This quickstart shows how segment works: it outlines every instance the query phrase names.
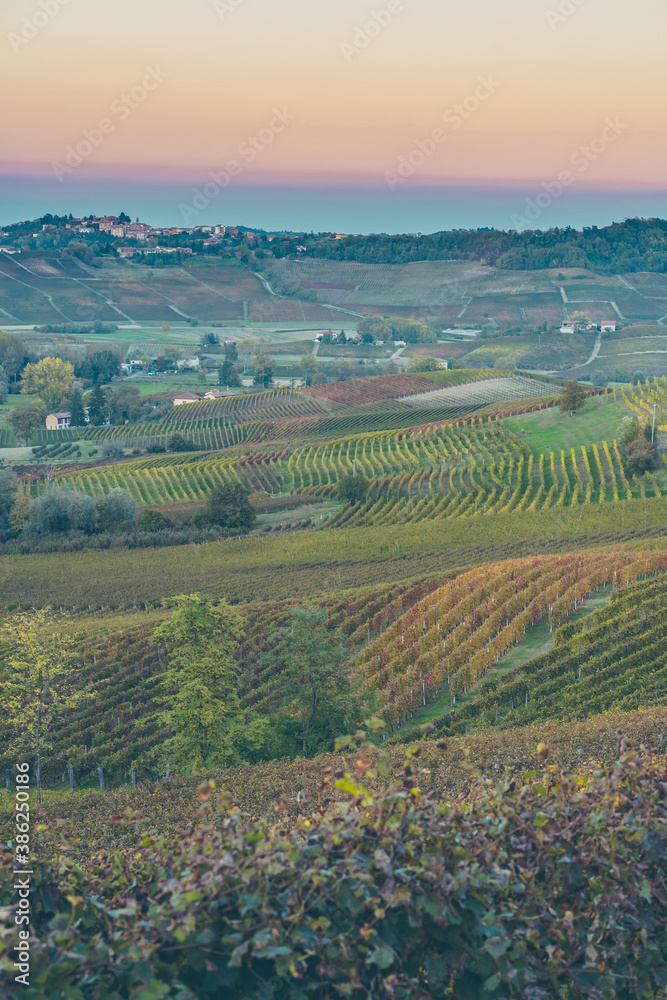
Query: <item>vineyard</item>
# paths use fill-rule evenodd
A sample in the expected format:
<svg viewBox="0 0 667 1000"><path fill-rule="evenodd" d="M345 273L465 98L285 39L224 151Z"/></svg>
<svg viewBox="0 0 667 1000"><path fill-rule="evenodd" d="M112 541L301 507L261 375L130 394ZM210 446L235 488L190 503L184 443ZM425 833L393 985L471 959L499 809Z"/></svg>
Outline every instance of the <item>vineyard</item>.
<svg viewBox="0 0 667 1000"><path fill-rule="evenodd" d="M655 411L656 430L667 433L667 377L663 376L660 380L656 379L652 382L648 379L644 384L623 386L620 392L624 403L631 411L645 421L652 423ZM616 389L613 393L616 397Z"/></svg>
<svg viewBox="0 0 667 1000"><path fill-rule="evenodd" d="M488 712L489 698L517 709L520 689L522 710L527 722L554 715L553 699L561 694L567 703L573 658L579 663L589 649L604 642L605 629L613 627L619 650L637 630L638 611L623 631L619 623L628 608L640 607L633 594L641 594L644 611L651 614L650 648L664 657L664 603L667 587L663 577L634 589L629 583L665 571L667 552L542 556L489 565L457 576L452 571L418 581L387 585L315 601L328 612L328 629L340 629L354 670L367 690L376 692L378 710L393 731L437 697L448 714L442 724L455 729L474 722L475 712ZM85 700L61 721L44 772L47 783L56 782L66 762L73 761L80 779L94 779L97 767L103 767L109 781L122 783L132 762L140 759L144 779L160 774L162 745L169 734L159 714L167 705L160 679L166 666L165 651L150 640L165 611L142 613L136 626L129 617L104 622L104 618L83 621L78 636L76 618L67 627L76 634L78 689L96 691L97 698ZM238 658L242 707L269 715L279 707L279 683L284 667L285 639L275 636L287 623L290 609L306 603L295 599L251 604L239 607L249 624ZM521 671L506 671L500 692L483 680L533 625L544 620L556 634L555 650L524 668L536 674L524 709L526 679ZM578 624L561 626L598 588L611 584L616 588L610 610L591 614L582 651ZM656 658L646 660L640 672L649 679L651 699L662 704L667 700L667 685L655 671ZM607 687L591 710L603 710L604 706L635 708L639 699L623 696L633 689L627 685L611 697ZM473 705L458 711L456 702L471 691L479 693ZM538 682L551 685L551 702L538 692ZM502 709L493 720L509 718L509 709ZM626 667L621 663L615 676L617 681ZM0 767L10 765L1 757Z"/></svg>
<svg viewBox="0 0 667 1000"><path fill-rule="evenodd" d="M356 669L363 673L365 685L381 695L383 719L393 726L401 724L445 689L453 705L496 666L511 648L522 641L527 629L546 618L552 629L557 627L599 588L612 582L617 588L667 568L667 552L536 557L487 567L464 574L430 594L368 645L356 662Z"/></svg>
<svg viewBox="0 0 667 1000"><path fill-rule="evenodd" d="M471 409L505 401L522 399L532 397L541 397L554 392L554 386L544 382L519 376L512 376L507 378L488 379L470 384L453 385L438 390L400 397L401 401L416 408L431 407L438 405L450 406L463 405Z"/></svg>
<svg viewBox="0 0 667 1000"><path fill-rule="evenodd" d="M57 479L95 497L119 487L125 489L142 505L204 501L218 483L242 482L251 492L298 493L317 498L335 495L340 478L361 472L370 482L367 502L342 508L325 526L330 527L370 527L447 517L471 517L579 506L663 495L659 480L653 473L628 479L616 440L535 456L501 421L473 417L457 423L356 435L323 443L246 456L187 455L175 461L159 457L135 460L61 474Z"/></svg>
<svg viewBox="0 0 667 1000"><path fill-rule="evenodd" d="M629 577L619 574L610 603L581 620L566 624L555 631L553 649L528 662L481 683L472 702L447 715L438 726L445 732L461 732L477 726L521 726L548 719L576 719L610 710L626 711L645 705L665 704L667 694L667 582L663 576L627 587ZM647 569L658 565L653 555Z"/></svg>
<svg viewBox="0 0 667 1000"><path fill-rule="evenodd" d="M437 391L438 386L445 387L462 386L489 379L503 378L508 373L492 369L481 369L477 370L461 370L432 372L421 375L397 375L377 376L341 382L311 386L306 391L311 397L344 406L353 406L392 399L398 399L423 393L429 393Z"/></svg>
<svg viewBox="0 0 667 1000"><path fill-rule="evenodd" d="M247 441L262 440L267 433L272 422L328 414L327 409L305 393L287 389L277 389L258 393L240 394L236 396L173 407L163 420L152 423L112 426L88 426L59 431L40 430L36 432L34 444L45 444L56 441L86 439L97 441L111 440L132 443L166 445L171 436L178 431L202 449L219 449Z"/></svg>
<svg viewBox="0 0 667 1000"><path fill-rule="evenodd" d="M160 678L166 666L164 650L152 643L150 637L166 613L162 610L141 615L142 624L132 625L129 616L115 633L113 619L105 626L105 618L84 622L76 639L78 690L96 692L96 698L85 700L61 722L55 736L53 753L44 761L46 784L56 783L66 763L74 762L79 779L96 777L96 767L103 767L109 781L121 783L133 761L140 760L144 779L161 774L161 747L169 733L158 716L167 704ZM240 608L248 622L248 631L239 653L242 705L267 714L275 707L274 684L283 667L283 645L269 643L270 634L286 624L289 611L297 601L253 603ZM318 605L327 609L330 629L341 629L347 647L353 650L452 575L442 574L434 579L412 583L388 585L319 601ZM76 635L77 621L64 619L65 626ZM270 652L271 664L261 670L260 661ZM12 767L10 757L0 757L0 767Z"/></svg>

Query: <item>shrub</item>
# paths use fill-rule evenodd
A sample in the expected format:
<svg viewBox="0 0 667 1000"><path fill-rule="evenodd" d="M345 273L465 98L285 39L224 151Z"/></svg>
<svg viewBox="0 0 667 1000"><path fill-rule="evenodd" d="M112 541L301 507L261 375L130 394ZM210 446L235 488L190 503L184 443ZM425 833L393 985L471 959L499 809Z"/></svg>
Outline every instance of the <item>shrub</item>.
<svg viewBox="0 0 667 1000"><path fill-rule="evenodd" d="M173 452L188 452L197 450L197 446L193 442L186 439L181 433L176 433L169 439L169 450Z"/></svg>
<svg viewBox="0 0 667 1000"><path fill-rule="evenodd" d="M169 528L173 528L173 522L165 516L162 512L152 509L143 509L139 515L136 525L138 531L143 532L147 532L160 531Z"/></svg>
<svg viewBox="0 0 667 1000"><path fill-rule="evenodd" d="M77 492L67 486L53 486L40 496L30 502L29 515L23 530L28 535L45 535L78 532L88 535L101 532L133 528L136 520L136 501L124 490L117 488L105 496L96 499L84 493Z"/></svg>

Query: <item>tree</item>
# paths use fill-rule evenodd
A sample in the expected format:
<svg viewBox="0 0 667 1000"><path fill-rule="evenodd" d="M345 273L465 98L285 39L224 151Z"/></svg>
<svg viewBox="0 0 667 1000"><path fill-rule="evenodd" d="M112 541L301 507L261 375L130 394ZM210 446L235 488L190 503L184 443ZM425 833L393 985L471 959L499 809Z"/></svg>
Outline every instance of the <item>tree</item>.
<svg viewBox="0 0 667 1000"><path fill-rule="evenodd" d="M5 403L7 399L8 393L8 379L4 369L0 364L0 403Z"/></svg>
<svg viewBox="0 0 667 1000"><path fill-rule="evenodd" d="M86 396L86 400L88 408L90 423L94 425L101 425L105 423L107 419L108 409L108 403L106 394L99 383L96 383L93 388Z"/></svg>
<svg viewBox="0 0 667 1000"><path fill-rule="evenodd" d="M69 402L70 420L71 427L83 427L86 423L86 417L83 404L81 391L75 388L72 392Z"/></svg>
<svg viewBox="0 0 667 1000"><path fill-rule="evenodd" d="M362 474L355 474L342 477L338 480L337 489L340 499L348 502L352 505L365 500L369 489L369 482Z"/></svg>
<svg viewBox="0 0 667 1000"><path fill-rule="evenodd" d="M7 528L10 524L10 513L14 506L17 498L18 488L18 480L16 475L12 469L2 467L0 470L0 528Z"/></svg>
<svg viewBox="0 0 667 1000"><path fill-rule="evenodd" d="M224 353L225 361L233 362L238 360L238 355L237 346L235 342L225 342L224 347Z"/></svg>
<svg viewBox="0 0 667 1000"><path fill-rule="evenodd" d="M185 452L196 451L197 447L193 442L188 440L181 433L175 433L170 439L168 445L169 450L173 452Z"/></svg>
<svg viewBox="0 0 667 1000"><path fill-rule="evenodd" d="M172 613L153 633L153 642L167 643L169 651L169 668L164 678L164 685L171 698L171 707L162 717L176 733L169 746L180 766L221 766L233 762L238 731L243 725L243 714L239 708L237 666L235 654L245 633L247 621L224 601L216 604L212 598L196 594L178 596L164 603L175 607Z"/></svg>
<svg viewBox="0 0 667 1000"><path fill-rule="evenodd" d="M375 343L375 337L373 333L369 332L365 332L361 334L361 343L365 345L371 345Z"/></svg>
<svg viewBox="0 0 667 1000"><path fill-rule="evenodd" d="M56 616L49 607L35 612L14 614L0 629L0 638L10 649L0 676L0 697L3 707L3 737L7 742L6 749L18 757L24 754L34 754L38 803L41 802L41 762L44 751L52 748L52 731L54 722L64 713L95 694L76 689L76 674L72 668L72 640L61 626L62 616Z"/></svg>
<svg viewBox="0 0 667 1000"><path fill-rule="evenodd" d="M569 413L573 416L577 412L583 407L586 399L586 392L582 386L576 381L569 381L566 384L561 395L559 406L562 413Z"/></svg>
<svg viewBox="0 0 667 1000"><path fill-rule="evenodd" d="M35 364L27 364L23 371L21 392L25 394L33 394L38 396L49 410L54 411L60 408L69 396L74 378L74 369L72 364L58 358L46 357Z"/></svg>
<svg viewBox="0 0 667 1000"><path fill-rule="evenodd" d="M238 370L231 360L225 360L219 370L218 382L220 386L224 386L227 388L240 387L242 383L240 377Z"/></svg>
<svg viewBox="0 0 667 1000"><path fill-rule="evenodd" d="M106 495L96 500L97 516L97 522L96 527L98 531L132 530L135 526L137 517L137 502L127 491L120 488L114 488Z"/></svg>
<svg viewBox="0 0 667 1000"><path fill-rule="evenodd" d="M349 673L344 666L351 653L344 648L342 634L337 630L329 630L327 609L316 607L291 609L286 627L268 638L273 648L284 646L285 671L279 682L284 707L297 725L297 735L303 755L330 749L337 735L346 730L357 707L357 703L351 688Z"/></svg>
<svg viewBox="0 0 667 1000"><path fill-rule="evenodd" d="M265 389L271 384L274 374L274 365L271 359L266 354L259 354L254 356L253 361L253 378L254 384L263 386Z"/></svg>
<svg viewBox="0 0 667 1000"><path fill-rule="evenodd" d="M44 415L41 409L34 406L27 406L25 407L17 407L10 413L7 419L17 439L25 445L28 445L34 433L40 428L44 426Z"/></svg>
<svg viewBox="0 0 667 1000"><path fill-rule="evenodd" d="M97 526L97 507L94 498L84 493L77 492L66 486L54 485L38 497L31 500L29 517L24 526L25 533L43 535L78 531L88 534L93 534Z"/></svg>
<svg viewBox="0 0 667 1000"><path fill-rule="evenodd" d="M251 530L255 522L257 516L250 502L248 490L240 483L229 484L225 483L215 487L209 498L207 505L195 514L192 522L195 527L203 527L216 525L228 531L244 534Z"/></svg>
<svg viewBox="0 0 667 1000"><path fill-rule="evenodd" d="M625 468L632 475L642 475L656 466L658 459L658 453L655 445L651 440L651 425L647 423L644 427L636 416L628 416L623 420L619 435L619 445Z"/></svg>
<svg viewBox="0 0 667 1000"><path fill-rule="evenodd" d="M320 381L320 376L324 376L315 358L312 354L303 354L300 359L300 366L304 372L305 384L309 386Z"/></svg>
<svg viewBox="0 0 667 1000"><path fill-rule="evenodd" d="M347 338L344 329L340 331L338 338L338 344L342 346L346 345L347 343Z"/></svg>
<svg viewBox="0 0 667 1000"><path fill-rule="evenodd" d="M142 399L139 390L136 386L125 383L120 385L106 395L106 399L109 417L114 424L120 424L134 420L139 416L143 407Z"/></svg>
<svg viewBox="0 0 667 1000"><path fill-rule="evenodd" d="M4 369L9 378L15 378L22 367L26 356L26 347L19 337L10 334L3 330L0 330L0 364Z"/></svg>
<svg viewBox="0 0 667 1000"><path fill-rule="evenodd" d="M440 370L441 366L437 359L434 357L422 355L415 355L411 360L408 371L411 373L426 372Z"/></svg>
<svg viewBox="0 0 667 1000"><path fill-rule="evenodd" d="M18 532L22 531L24 524L29 517L30 509L30 497L24 493L20 492L15 495L15 501L9 513L8 518L9 525L13 531Z"/></svg>

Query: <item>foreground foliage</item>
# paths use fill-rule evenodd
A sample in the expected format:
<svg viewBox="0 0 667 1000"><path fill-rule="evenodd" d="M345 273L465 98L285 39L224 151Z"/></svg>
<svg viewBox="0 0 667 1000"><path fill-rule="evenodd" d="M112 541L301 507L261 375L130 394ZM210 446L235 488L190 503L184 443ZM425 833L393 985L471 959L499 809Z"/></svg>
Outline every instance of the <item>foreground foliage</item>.
<svg viewBox="0 0 667 1000"><path fill-rule="evenodd" d="M558 775L555 766L473 783L465 805L419 790L419 747L410 748L400 781L373 793L372 780L387 765L368 743L360 748L353 771L325 772L334 802L291 823L280 800L267 818L253 819L225 796L217 802L212 782L200 787L201 806L195 827L174 837L146 831L138 850L123 850L123 837L144 820L133 810L111 818L118 846L102 850L82 868L68 856L68 843L57 862L37 866L31 985L23 995L111 998L245 998L270 994L279 1000L331 1000L338 996L424 1000L435 997L550 1000L560 995L593 1000L630 1000L653 996L667 980L667 938L660 932L667 918L667 787L664 763L625 753L612 765L588 774ZM5 854L2 902L11 901L12 858ZM5 972L16 934L9 923L3 936ZM550 750L541 743L536 756L547 758ZM7 978L0 997L13 995Z"/></svg>

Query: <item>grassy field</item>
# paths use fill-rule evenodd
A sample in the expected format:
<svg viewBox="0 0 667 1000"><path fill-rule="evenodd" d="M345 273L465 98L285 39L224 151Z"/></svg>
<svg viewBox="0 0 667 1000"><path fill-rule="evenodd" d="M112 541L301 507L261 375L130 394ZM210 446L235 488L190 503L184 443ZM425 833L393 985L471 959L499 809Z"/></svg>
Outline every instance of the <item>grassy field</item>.
<svg viewBox="0 0 667 1000"><path fill-rule="evenodd" d="M667 351L667 329L664 336L659 335L656 328L656 335L615 340L610 342L603 342L601 351L599 357L601 359L609 357L613 358L615 355L639 352L653 352L657 350Z"/></svg>
<svg viewBox="0 0 667 1000"><path fill-rule="evenodd" d="M439 520L403 525L234 539L184 548L92 551L0 557L0 608L48 605L82 609L93 607L130 608L158 604L164 596L201 591L237 601L268 600L329 594L353 587L413 578L527 554L625 544L659 544L651 541L667 534L664 498L551 509L547 511L502 514L486 519ZM21 578L20 595L15 584Z"/></svg>
<svg viewBox="0 0 667 1000"><path fill-rule="evenodd" d="M574 417L565 416L556 408L516 417L508 418L506 422L510 429L521 435L535 455L556 449L578 447L603 440L611 440L617 435L622 419L630 413L622 403L609 401L603 397L594 397L586 402L584 408Z"/></svg>

